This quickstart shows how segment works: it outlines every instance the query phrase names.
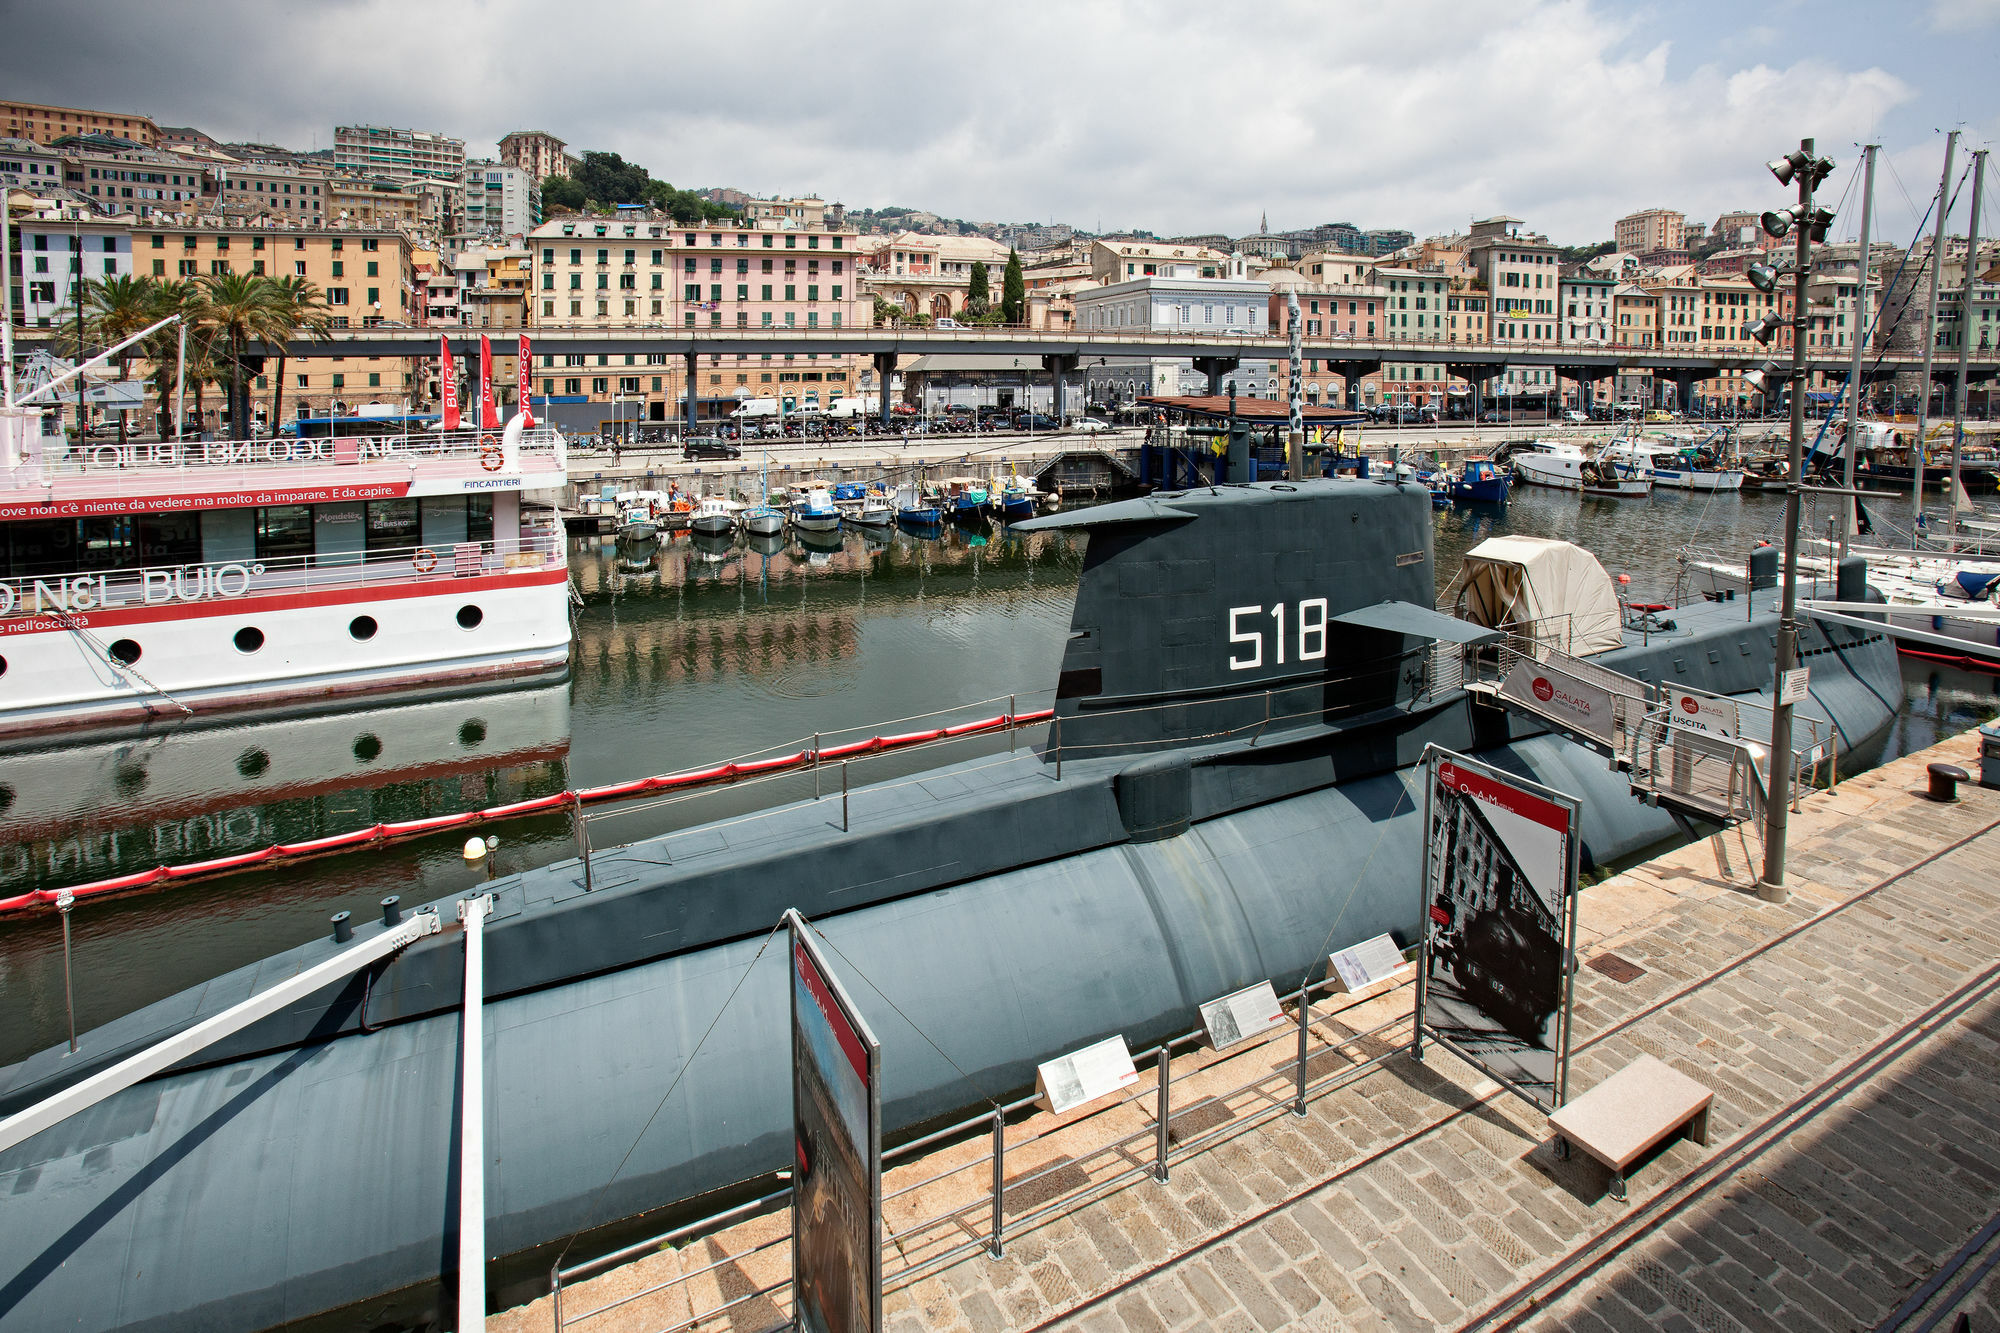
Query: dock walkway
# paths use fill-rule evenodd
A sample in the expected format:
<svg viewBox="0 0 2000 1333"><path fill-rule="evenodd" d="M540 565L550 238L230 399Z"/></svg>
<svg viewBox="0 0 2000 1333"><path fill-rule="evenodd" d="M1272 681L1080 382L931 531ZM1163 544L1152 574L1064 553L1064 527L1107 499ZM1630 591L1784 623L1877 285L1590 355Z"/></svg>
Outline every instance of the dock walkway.
<svg viewBox="0 0 2000 1333"><path fill-rule="evenodd" d="M1627 1203L1610 1198L1606 1170L1577 1153L1558 1161L1545 1119L1433 1045L1421 1064L1400 1053L1312 1100L1306 1119L1278 1113L1175 1163L1169 1182L1138 1179L1009 1238L1002 1259L971 1254L890 1287L884 1305L890 1333L981 1333L1050 1328L1146 1333L1195 1328L1705 1330L1920 1328L1970 1310L1974 1328L1993 1328L2000 1290L2000 1146L1992 1107L2000 1076L2000 793L1966 785L1953 806L1923 799L1924 764L1945 759L1977 772L1976 732L1811 795L1791 825L1790 902L1772 906L1749 893L1761 855L1754 827L1739 826L1600 883L1582 894L1572 1094L1584 1092L1643 1052L1715 1089L1709 1147L1678 1139L1632 1169ZM579 1313L657 1280L647 1265L712 1264L782 1231L782 1219L764 1219L577 1286L564 1303ZM1406 985L1335 1016L1357 1049L1378 1055L1408 1041L1411 989ZM691 1309L684 1287L672 1302L641 1298L567 1325L596 1332L676 1327ZM765 1329L783 1320L788 1304L758 1298L698 1326ZM512 1330L552 1327L546 1298L491 1322ZM702 1308L760 1274L725 1262ZM1289 1037L1215 1066L1248 1059L1285 1069Z"/></svg>

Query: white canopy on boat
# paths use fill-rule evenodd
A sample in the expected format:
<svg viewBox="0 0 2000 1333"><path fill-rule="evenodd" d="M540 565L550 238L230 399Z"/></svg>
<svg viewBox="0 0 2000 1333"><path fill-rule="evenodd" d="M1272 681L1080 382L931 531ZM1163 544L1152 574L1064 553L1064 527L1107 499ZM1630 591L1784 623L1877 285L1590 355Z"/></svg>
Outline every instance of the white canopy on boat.
<svg viewBox="0 0 2000 1333"><path fill-rule="evenodd" d="M1474 623L1494 628L1510 628L1574 656L1586 656L1623 646L1621 610L1612 580L1592 553L1565 541L1538 537L1512 536L1488 538L1470 551L1454 584L1456 596L1452 612Z"/></svg>

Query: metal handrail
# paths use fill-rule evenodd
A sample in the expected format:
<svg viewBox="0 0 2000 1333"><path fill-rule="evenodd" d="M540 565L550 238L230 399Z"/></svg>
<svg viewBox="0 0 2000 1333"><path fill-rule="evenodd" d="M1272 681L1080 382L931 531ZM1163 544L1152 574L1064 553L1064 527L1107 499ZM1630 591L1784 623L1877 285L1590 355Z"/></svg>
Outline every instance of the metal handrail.
<svg viewBox="0 0 2000 1333"><path fill-rule="evenodd" d="M1093 1159L1117 1153L1150 1134L1156 1140L1155 1158L1061 1193L1041 1206L1011 1219L1013 1227L1030 1227L1043 1218L1086 1202L1144 1173L1166 1181L1170 1161L1197 1153L1214 1141L1248 1131L1284 1110L1302 1114L1305 1101L1376 1066L1385 1056L1362 1058L1315 1081L1306 1077L1313 1056L1362 1043L1409 1020L1405 1015L1337 1038L1322 1038L1316 1051L1310 1039L1313 997L1338 987L1337 977L1307 983L1279 998L1291 1007L1298 1020L1279 1024L1236 1053L1299 1037L1295 1060L1263 1070L1239 1085L1202 1096L1183 1108L1172 1107L1171 1087L1204 1073L1210 1066L1171 1072L1174 1048L1200 1044L1207 1035L1201 1027L1177 1034L1134 1054L1134 1065L1149 1063L1156 1071L1157 1106L1147 1124L1092 1149ZM886 1223L878 1242L887 1248L979 1209L989 1211L989 1232L904 1266L888 1276L903 1282L977 1248L1002 1257L1005 1193L1076 1163L1061 1160L1009 1181L1004 1174L1005 1154L1065 1132L1081 1121L1128 1108L1149 1094L1137 1090L1052 1129L1007 1141L1005 1116L1036 1104L1034 1095L1003 1103L881 1153L885 1164L942 1142L990 1132L992 1147L982 1154L884 1196L884 1203L955 1175L991 1164L992 1183L985 1196L892 1231ZM790 1243L789 1223L784 1233L570 1317L562 1312L564 1286L697 1234L712 1234L726 1224L771 1207L792 1194L790 1184L758 1198L580 1263L550 1270L556 1332L647 1296L659 1294L743 1259ZM1290 1079L1295 1093L1174 1146L1166 1130L1174 1115L1231 1100L1264 1087L1274 1079ZM782 1290L790 1281L785 1277L666 1326L664 1333L695 1326L745 1301Z"/></svg>
<svg viewBox="0 0 2000 1333"><path fill-rule="evenodd" d="M242 440L130 442L122 446L111 442L73 444L43 455L41 472L44 480L66 477L127 476L140 473L235 468L258 472L272 468L481 461L500 446L500 430L463 429L455 431L406 432L395 434L297 438L285 435ZM559 456L567 440L554 426L538 426L521 434L521 453Z"/></svg>

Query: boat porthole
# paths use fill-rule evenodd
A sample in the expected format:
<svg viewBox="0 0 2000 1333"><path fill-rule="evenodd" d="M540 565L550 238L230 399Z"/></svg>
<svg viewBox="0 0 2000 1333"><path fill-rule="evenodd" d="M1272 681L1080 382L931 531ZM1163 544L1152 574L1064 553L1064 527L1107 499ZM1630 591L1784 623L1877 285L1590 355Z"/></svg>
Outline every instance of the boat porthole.
<svg viewBox="0 0 2000 1333"><path fill-rule="evenodd" d="M265 749L253 747L240 754L236 762L236 769L244 779L254 779L263 775L270 767L270 757Z"/></svg>
<svg viewBox="0 0 2000 1333"><path fill-rule="evenodd" d="M483 620L483 611L476 605L468 604L459 608L456 615L457 624L463 629L470 630L477 628Z"/></svg>
<svg viewBox="0 0 2000 1333"><path fill-rule="evenodd" d="M4 656L0 656L0 676L4 676L7 669L7 663Z"/></svg>
<svg viewBox="0 0 2000 1333"><path fill-rule="evenodd" d="M141 646L135 641L130 639L118 639L111 644L108 651L111 657L121 664L130 665L139 660L142 654Z"/></svg>
<svg viewBox="0 0 2000 1333"><path fill-rule="evenodd" d="M348 628L351 637L359 642L371 639L376 633L379 625L372 616L362 615L354 618L350 621Z"/></svg>
<svg viewBox="0 0 2000 1333"><path fill-rule="evenodd" d="M383 746L379 738L372 733L363 733L355 739L352 749L354 757L361 763L371 763L380 756Z"/></svg>
<svg viewBox="0 0 2000 1333"><path fill-rule="evenodd" d="M249 654L257 652L264 646L265 636L262 630L251 626L238 629L233 638L234 646L241 653Z"/></svg>
<svg viewBox="0 0 2000 1333"><path fill-rule="evenodd" d="M479 719L469 719L461 725L458 735L461 746L468 749L477 747L484 743L487 733L486 723Z"/></svg>

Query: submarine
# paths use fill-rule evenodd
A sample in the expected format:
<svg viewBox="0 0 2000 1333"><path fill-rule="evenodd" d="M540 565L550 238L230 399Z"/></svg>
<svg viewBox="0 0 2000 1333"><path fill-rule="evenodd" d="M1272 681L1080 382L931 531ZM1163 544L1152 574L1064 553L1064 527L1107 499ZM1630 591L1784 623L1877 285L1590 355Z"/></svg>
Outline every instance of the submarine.
<svg viewBox="0 0 2000 1333"><path fill-rule="evenodd" d="M1435 742L1580 797L1584 864L1610 863L1687 835L1594 751L1465 691L1432 651L1461 622L1434 610L1432 510L1424 488L1391 480L1314 479L1162 493L1020 523L1084 533L1086 547L1050 725L1041 744L851 789L845 824L831 802L801 801L595 853L494 880L484 939L484 1097L489 1285L502 1305L537 1295L556 1256L608 1251L660 1217L781 1171L791 1161L787 970L772 933L788 907L816 922L883 1046L881 1108L890 1139L1032 1085L1038 1062L1117 1033L1138 1048L1193 1026L1201 1003L1268 978L1282 992L1325 969L1327 952L1383 932L1412 944L1422 916L1422 753ZM443 1328L455 1283L461 944L449 899L435 933L0 1152L0 1329ZM1612 603L1588 660L1626 675L1753 697L1773 676L1776 612L1735 602L1690 605L1635 629ZM0 1072L0 1115L10 1115L349 947L323 937L129 1014ZM1893 720L1902 687L1892 643L1876 631L1802 620L1812 714L1831 723L1843 753L1865 752Z"/></svg>

